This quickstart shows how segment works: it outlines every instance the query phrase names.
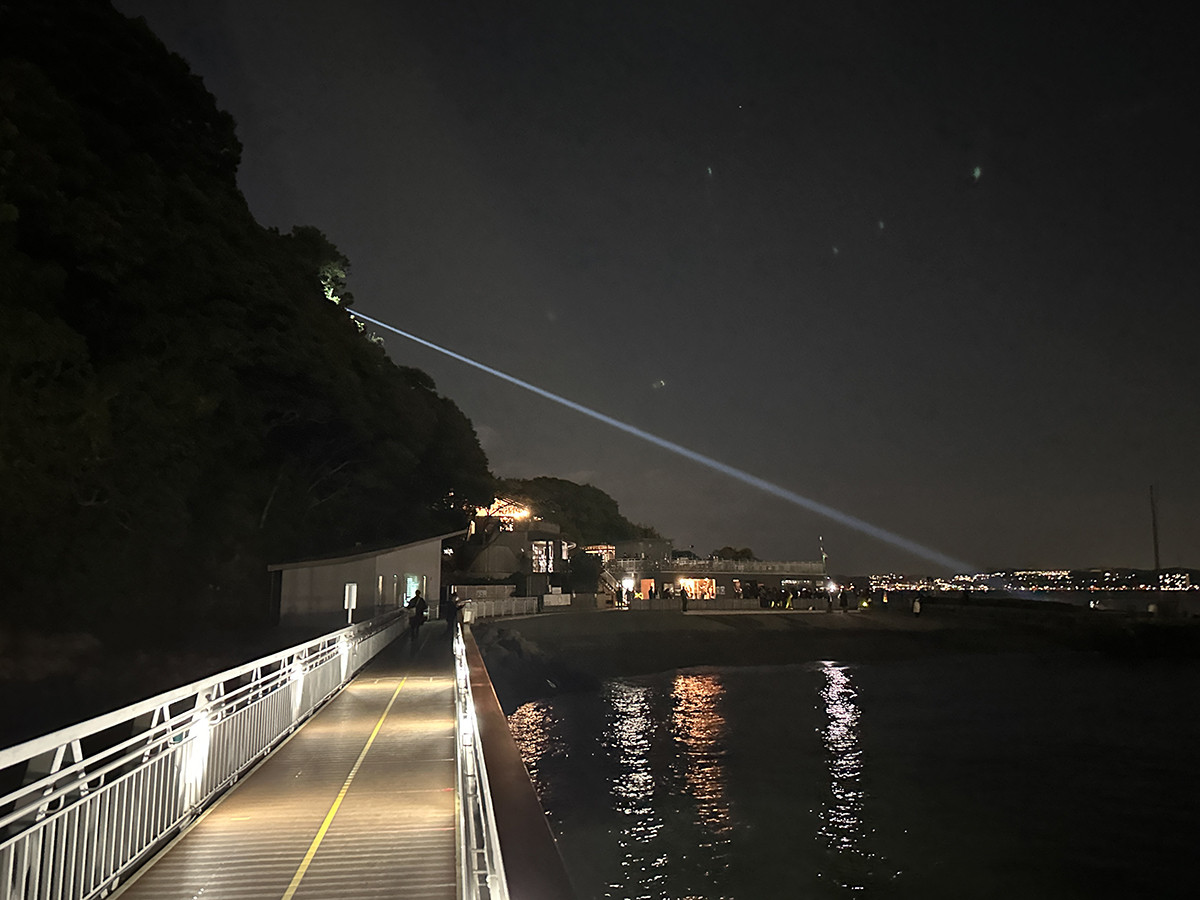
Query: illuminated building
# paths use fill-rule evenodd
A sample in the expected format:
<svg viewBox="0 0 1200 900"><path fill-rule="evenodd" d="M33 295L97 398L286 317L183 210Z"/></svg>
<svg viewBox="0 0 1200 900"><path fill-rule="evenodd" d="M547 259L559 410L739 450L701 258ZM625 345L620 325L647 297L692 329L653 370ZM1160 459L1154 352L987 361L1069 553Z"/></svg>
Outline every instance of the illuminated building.
<svg viewBox="0 0 1200 900"><path fill-rule="evenodd" d="M525 504L505 498L497 498L490 507L479 507L469 529L468 539L455 551L456 575L488 580L517 582L522 596L535 596L549 593L552 576L566 572L569 554L574 545L562 539L560 527L555 523L542 520Z"/></svg>
<svg viewBox="0 0 1200 900"><path fill-rule="evenodd" d="M767 593L819 592L825 590L828 580L824 563L819 561L780 561L701 559L673 552L671 542L664 540L620 542L615 547L615 557L605 568L623 589L648 602L652 596L665 608L676 608L681 590L686 590L690 599L721 601L756 600Z"/></svg>
<svg viewBox="0 0 1200 900"><path fill-rule="evenodd" d="M600 559L602 563L606 564L610 562L615 558L616 552L615 544L596 544L582 548L583 552L593 555Z"/></svg>

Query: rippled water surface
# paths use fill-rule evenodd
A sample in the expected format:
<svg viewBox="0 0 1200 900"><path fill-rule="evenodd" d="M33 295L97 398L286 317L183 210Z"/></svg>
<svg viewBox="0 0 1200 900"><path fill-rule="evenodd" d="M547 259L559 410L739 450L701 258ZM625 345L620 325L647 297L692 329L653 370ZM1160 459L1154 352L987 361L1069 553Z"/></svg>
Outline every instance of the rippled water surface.
<svg viewBox="0 0 1200 900"><path fill-rule="evenodd" d="M1191 864L1200 803L1196 755L1200 748L1200 666L1126 663L1059 655L952 658L856 665L827 662L785 667L704 670L609 682L598 693L569 695L525 705L509 719L581 897L593 898L1002 897L1193 897L1200 889Z"/></svg>

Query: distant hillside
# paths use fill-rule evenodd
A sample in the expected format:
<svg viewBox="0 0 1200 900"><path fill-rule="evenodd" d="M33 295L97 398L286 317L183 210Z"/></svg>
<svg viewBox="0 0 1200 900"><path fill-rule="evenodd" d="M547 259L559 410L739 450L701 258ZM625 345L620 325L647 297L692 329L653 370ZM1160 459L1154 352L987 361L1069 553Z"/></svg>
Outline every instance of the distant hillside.
<svg viewBox="0 0 1200 900"><path fill-rule="evenodd" d="M526 502L541 518L557 523L565 536L581 544L607 543L638 538L659 536L653 528L636 524L621 515L617 502L610 496L592 485L582 485L563 479L542 476L531 479L503 479L496 488L502 496Z"/></svg>
<svg viewBox="0 0 1200 900"><path fill-rule="evenodd" d="M472 425L423 371L396 365L352 321L344 308L347 261L316 228L280 233L256 224L234 180L241 152L233 124L181 58L168 52L143 23L129 21L101 0L5 0L0 9L0 292L0 621L71 626L140 621L185 625L196 620L261 618L266 612L265 563L370 542L402 539L462 525L466 509L491 500L493 482Z"/></svg>

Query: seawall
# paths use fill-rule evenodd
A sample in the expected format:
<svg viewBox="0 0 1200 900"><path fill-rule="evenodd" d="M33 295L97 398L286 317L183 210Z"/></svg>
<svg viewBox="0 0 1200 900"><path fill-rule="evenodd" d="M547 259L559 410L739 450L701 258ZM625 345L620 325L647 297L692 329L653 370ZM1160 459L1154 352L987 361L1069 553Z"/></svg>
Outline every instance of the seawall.
<svg viewBox="0 0 1200 900"><path fill-rule="evenodd" d="M504 711L508 714L527 701L565 691L593 689L604 679L707 666L781 665L820 660L847 662L913 658L933 654L1090 651L1145 656L1198 656L1200 626L1195 619L1174 623L1155 623L1049 604L1027 607L927 603L918 618L907 608L876 608L846 612L776 611L734 613L601 611L493 619L473 624L473 630Z"/></svg>

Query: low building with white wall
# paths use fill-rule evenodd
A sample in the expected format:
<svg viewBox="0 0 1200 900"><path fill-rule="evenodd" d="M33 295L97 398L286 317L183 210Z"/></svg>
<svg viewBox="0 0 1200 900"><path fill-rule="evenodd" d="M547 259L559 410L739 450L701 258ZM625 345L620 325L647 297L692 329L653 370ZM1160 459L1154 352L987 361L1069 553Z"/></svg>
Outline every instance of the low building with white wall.
<svg viewBox="0 0 1200 900"><path fill-rule="evenodd" d="M410 543L339 556L268 565L272 580L273 601L281 625L337 626L368 619L392 609L401 608L420 588L434 614L441 591L441 577L444 541L465 534L465 529Z"/></svg>

